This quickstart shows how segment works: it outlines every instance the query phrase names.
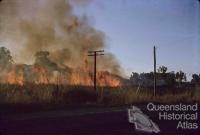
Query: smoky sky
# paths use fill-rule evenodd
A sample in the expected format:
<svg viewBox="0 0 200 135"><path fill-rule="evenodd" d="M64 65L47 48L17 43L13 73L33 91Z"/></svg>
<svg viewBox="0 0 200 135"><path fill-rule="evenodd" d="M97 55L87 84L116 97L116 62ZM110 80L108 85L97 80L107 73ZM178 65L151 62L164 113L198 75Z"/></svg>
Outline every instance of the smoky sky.
<svg viewBox="0 0 200 135"><path fill-rule="evenodd" d="M15 62L21 63L30 64L34 62L34 56L36 52L43 51L49 51L50 53L49 58L57 63L61 66L66 66L75 67L82 66L87 60L90 64L93 59L87 57L87 51L91 50L95 50L102 49L106 47L105 38L106 38L106 34L92 26L89 18L85 15L78 17L73 14L73 10L74 6L84 6L92 2L92 0L77 0L73 1L65 0L34 0L36 1L28 0L3 0L0 4L0 46L4 46L11 50ZM115 58L112 54L108 54L99 59L98 67L112 72L120 72L120 66Z"/></svg>

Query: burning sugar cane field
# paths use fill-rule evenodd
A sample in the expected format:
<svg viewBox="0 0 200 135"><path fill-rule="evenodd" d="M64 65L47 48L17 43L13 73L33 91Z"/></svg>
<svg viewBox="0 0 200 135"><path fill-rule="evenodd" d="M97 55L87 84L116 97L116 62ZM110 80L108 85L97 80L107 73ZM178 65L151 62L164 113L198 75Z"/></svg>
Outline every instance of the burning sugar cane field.
<svg viewBox="0 0 200 135"><path fill-rule="evenodd" d="M200 6L199 0L150 0L148 4L145 0L32 0L0 0L0 135L76 135L139 135L152 133L163 135L173 134L182 135L196 135L199 131L199 123L198 118L200 98Z"/></svg>
<svg viewBox="0 0 200 135"><path fill-rule="evenodd" d="M73 13L73 6L88 4L90 1L76 1L72 2L67 0L60 0L56 1L52 0L34 1L15 1L3 0L0 4L0 82L0 104L4 105L7 104L22 104L29 105L33 104L44 105L55 105L59 104L66 105L103 105L107 106L124 105L130 105L134 103L145 103L150 101L166 103L183 102L194 102L200 100L200 75L194 73L190 81L187 80L187 74L182 71L168 71L167 66L159 66L154 72L142 73L132 72L128 77L124 75L124 70L116 58L111 52L98 51L107 48L106 37L105 33L95 28L90 22L88 16L78 16ZM154 92L155 84L155 75L156 77L156 96ZM148 59L152 62L152 70L153 68L153 52L152 58Z"/></svg>

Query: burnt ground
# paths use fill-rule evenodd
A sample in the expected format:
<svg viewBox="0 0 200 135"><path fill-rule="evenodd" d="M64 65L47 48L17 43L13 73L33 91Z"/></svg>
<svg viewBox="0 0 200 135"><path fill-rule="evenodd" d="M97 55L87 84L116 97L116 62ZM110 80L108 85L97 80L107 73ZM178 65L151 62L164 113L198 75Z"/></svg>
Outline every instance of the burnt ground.
<svg viewBox="0 0 200 135"><path fill-rule="evenodd" d="M40 109L36 111L36 108L32 109L28 107L30 109L19 108L21 107L11 108L6 109L1 107L1 113L0 130L2 135L142 135L147 133L136 132L133 124L128 123L127 111L127 107L108 107L104 108L102 107L98 108L92 107L94 108L77 108L61 109L61 108L53 110L54 109L44 110ZM157 114L153 113L145 112L152 120L158 124L161 130L160 135L200 135L200 130L176 130L177 122L173 121L158 121ZM144 109L144 106L137 106Z"/></svg>

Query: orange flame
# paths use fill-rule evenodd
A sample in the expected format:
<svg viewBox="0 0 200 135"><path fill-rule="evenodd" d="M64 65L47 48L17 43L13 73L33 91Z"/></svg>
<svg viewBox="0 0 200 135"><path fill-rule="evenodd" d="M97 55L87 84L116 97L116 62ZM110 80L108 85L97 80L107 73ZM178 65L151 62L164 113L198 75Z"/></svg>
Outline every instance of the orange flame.
<svg viewBox="0 0 200 135"><path fill-rule="evenodd" d="M7 83L12 84L17 84L22 86L24 83L23 71L20 70L17 74L16 69L14 66L13 69L9 72L8 73L6 78L7 82Z"/></svg>
<svg viewBox="0 0 200 135"><path fill-rule="evenodd" d="M121 81L119 79L115 78L108 72L98 72L97 75L97 81L100 86L105 86L116 87L121 86Z"/></svg>
<svg viewBox="0 0 200 135"><path fill-rule="evenodd" d="M38 81L37 79L35 83L38 84L48 84L49 82L47 74L47 70L43 67L38 67L34 66L32 69L32 73L35 74L39 74L39 78Z"/></svg>
<svg viewBox="0 0 200 135"><path fill-rule="evenodd" d="M80 67L74 68L69 73L67 72L66 71L61 74L59 71L50 71L45 68L46 67L38 66L31 66L29 72L27 73L26 71L26 74L24 68L19 66L15 66L10 70L6 76L6 82L10 84L17 84L22 86L25 82L29 82L37 84L65 84L76 85L89 86L93 86L93 72L90 71L87 65L87 61L85 61L85 66L81 68ZM122 82L119 77L116 76L106 71L99 71L96 76L97 81L97 85L102 87L106 86L113 87L117 87L122 85Z"/></svg>

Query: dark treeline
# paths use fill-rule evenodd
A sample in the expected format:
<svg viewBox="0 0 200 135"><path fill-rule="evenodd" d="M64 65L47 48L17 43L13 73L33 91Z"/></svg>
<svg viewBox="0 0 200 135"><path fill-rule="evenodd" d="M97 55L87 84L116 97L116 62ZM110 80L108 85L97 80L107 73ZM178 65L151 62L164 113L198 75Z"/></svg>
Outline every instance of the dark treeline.
<svg viewBox="0 0 200 135"><path fill-rule="evenodd" d="M168 72L168 68L164 66L162 66L158 68L156 76L157 76L157 86L160 87L192 87L198 85L200 85L200 74L193 74L192 77L191 81L187 81L187 74L180 70L181 71L176 72L172 71ZM140 85L144 87L149 87L153 86L154 82L154 74L153 72L147 73L141 73L133 72L130 77L130 81L131 85L135 86L139 86Z"/></svg>

